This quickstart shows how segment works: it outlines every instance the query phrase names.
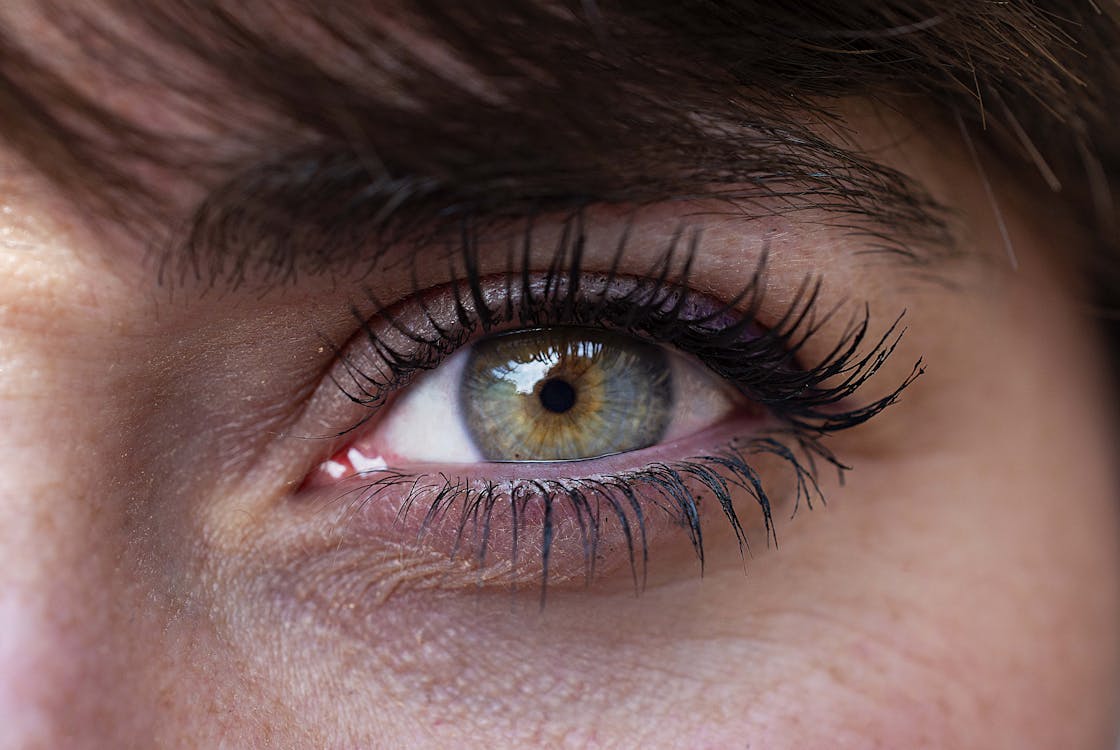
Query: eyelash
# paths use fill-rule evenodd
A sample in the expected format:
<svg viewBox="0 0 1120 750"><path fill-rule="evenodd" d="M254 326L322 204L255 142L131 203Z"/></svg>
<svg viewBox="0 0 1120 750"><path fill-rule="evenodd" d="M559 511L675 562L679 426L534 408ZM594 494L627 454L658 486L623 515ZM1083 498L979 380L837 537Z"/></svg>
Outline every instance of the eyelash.
<svg viewBox="0 0 1120 750"><path fill-rule="evenodd" d="M777 425L750 439L735 438L710 454L624 472L580 478L489 481L385 469L359 490L348 492L354 514L386 492L406 492L398 518L426 503L420 537L455 508L460 509L451 557L472 545L479 570L485 565L495 513L507 508L512 536L511 563L516 567L529 503L540 504L540 604L545 602L557 504L567 504L577 523L587 584L593 579L605 523L617 522L623 535L635 591L643 589L648 571L647 509L660 509L685 530L703 572L705 556L698 499L705 491L715 498L738 541L741 555L749 551L746 534L731 497L736 488L752 496L762 511L767 542L777 542L770 497L751 461L757 456L774 455L789 465L794 477L794 514L803 500L811 509L814 498L825 501L817 482L819 461L836 468L842 482L847 467L821 441L827 435L864 423L890 405L922 372L921 360L892 392L861 406L845 407L853 396L885 363L903 334L899 318L862 354L870 333L867 307L846 326L837 344L813 366L803 367L797 362L807 343L836 312L818 315L820 282L806 279L775 324L763 328L756 319L763 303L768 256L764 248L749 280L732 300L721 305L690 290L688 277L699 248L700 232L679 228L649 271L640 277L618 273L628 246L629 231L620 238L607 274L587 274L581 269L586 239L581 213L569 217L545 272L532 273L533 223L527 220L519 254L510 251L498 305L487 301L487 278L479 273L479 239L466 223L455 252L450 255L453 321L439 320L430 303L431 294L418 289L394 310L381 305L371 291L372 316L352 308L366 346L380 364L372 373L331 343L348 383L332 375L335 384L349 400L369 408L371 413L339 436L362 426L390 396L472 339L504 326L535 327L566 325L609 328L690 354L768 412ZM422 313L422 324L411 328L398 319L402 304ZM386 331L376 331L371 321L384 321Z"/></svg>

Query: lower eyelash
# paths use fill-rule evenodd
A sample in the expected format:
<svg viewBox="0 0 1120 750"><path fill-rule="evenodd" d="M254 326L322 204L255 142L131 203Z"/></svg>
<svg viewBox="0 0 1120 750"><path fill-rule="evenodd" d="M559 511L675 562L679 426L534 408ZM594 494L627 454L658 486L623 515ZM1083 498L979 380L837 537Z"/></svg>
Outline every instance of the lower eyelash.
<svg viewBox="0 0 1120 750"><path fill-rule="evenodd" d="M738 491L750 494L762 512L767 544L777 543L771 495L749 457L771 454L787 464L793 479L793 513L803 500L811 509L813 501L825 501L817 482L817 457L822 457L842 474L847 469L812 439L776 432L747 439L735 439L711 454L677 461L653 463L637 470L567 479L492 480L459 478L442 474L420 474L388 469L376 471L371 481L345 494L352 499L345 515L352 517L385 495L404 491L397 520L404 523L412 513L423 512L417 534L419 543L437 527L450 521L453 531L450 559L462 558L464 550L472 549L471 562L481 571L494 551L495 529L501 528L509 541L508 560L516 568L527 536L537 534L539 541L541 607L545 603L559 510L576 523L582 548L584 581L589 584L595 575L601 541L608 524L617 524L624 540L635 593L644 590L648 570L650 525L666 518L686 533L703 573L705 554L701 517L702 495L711 495L737 539L741 556L750 553L747 535L732 497Z"/></svg>
<svg viewBox="0 0 1120 750"><path fill-rule="evenodd" d="M462 273L453 267L441 314L434 312L418 289L410 303L423 314L409 325L366 290L375 312L364 316L356 306L351 309L375 363L362 366L328 340L343 366L341 377L330 375L336 386L351 401L375 411L392 392L408 384L418 373L435 368L450 354L476 336L510 324L533 328L566 325L617 330L689 354L791 427L813 435L838 432L869 420L889 405L923 372L920 359L897 389L883 397L852 409L849 400L882 366L895 349L903 333L900 315L877 340L871 338L869 309L852 318L827 354L808 368L799 363L807 344L835 314L837 307L818 316L820 282L806 277L782 315L770 326L760 326L757 317L765 296L768 255L764 247L756 267L733 301L721 302L700 297L687 284L699 242L699 233L693 235L683 256L679 244L686 241L683 229L674 235L647 277L626 276L618 272L626 246L620 242L608 274L581 272L585 238L563 240L556 248L547 273L531 274L527 238L525 255L496 276L505 280L496 302L479 271L478 241L464 241L461 250ZM674 268L683 280L670 281ZM363 424L370 415L341 434Z"/></svg>

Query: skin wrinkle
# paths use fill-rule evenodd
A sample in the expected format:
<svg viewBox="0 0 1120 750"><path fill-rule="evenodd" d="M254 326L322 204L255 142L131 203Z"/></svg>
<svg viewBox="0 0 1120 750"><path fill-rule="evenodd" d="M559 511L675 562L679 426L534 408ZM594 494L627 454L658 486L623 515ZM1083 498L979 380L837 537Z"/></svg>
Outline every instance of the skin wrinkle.
<svg viewBox="0 0 1120 750"><path fill-rule="evenodd" d="M467 717L505 715L506 711L476 710L471 697L477 690L477 679L487 679L481 675L476 679L469 675L464 675L449 684L443 681L424 683L406 688L408 695L416 690L435 691L429 700L442 707L441 713L448 711L461 712L468 724L474 720ZM513 676L512 684L523 685L522 691L525 696L548 695L562 705L565 701L565 695L594 703L599 701L594 683L576 683L564 690L558 690L557 684L548 673L524 673L525 680L517 678L518 670L497 667L498 671ZM685 672L677 672L654 663L645 663L632 677L634 687L629 690L622 686L613 686L611 694L641 693L638 685L668 681L679 683L678 678L685 675L687 683L696 682L698 694L704 684L727 684L730 680L717 678L710 674L699 677L692 668ZM626 643L624 638L609 646L621 660L634 664L642 664L640 658L630 657L625 653ZM666 647L677 649L689 646L689 639L678 636L665 643ZM737 677L742 673L743 665L732 660L725 660L729 665L729 677ZM782 681L798 681L797 669L782 669ZM648 714L641 707L631 704L627 708L639 717ZM433 667L433 661L429 656L421 660L427 670ZM687 692L677 692L677 699L687 703L689 696ZM709 646L718 646L718 642L706 636L702 642ZM584 671L577 662L570 673L579 674ZM524 731L523 727L509 727L519 733ZM656 651L664 651L655 644L648 644ZM704 699L719 704L709 695ZM601 640L601 634L594 633L592 637ZM552 729L548 733L555 737L556 730ZM656 710L654 705L648 710Z"/></svg>

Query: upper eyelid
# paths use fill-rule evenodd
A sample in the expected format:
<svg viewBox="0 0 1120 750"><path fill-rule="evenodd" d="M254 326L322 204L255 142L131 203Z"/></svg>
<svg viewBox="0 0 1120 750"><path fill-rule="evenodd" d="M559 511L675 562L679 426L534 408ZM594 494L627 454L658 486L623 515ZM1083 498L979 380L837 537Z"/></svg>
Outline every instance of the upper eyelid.
<svg viewBox="0 0 1120 750"><path fill-rule="evenodd" d="M763 292L734 299L747 307L711 333L704 333L706 317L680 318L681 305L667 300L664 294L689 295L691 290L660 280L632 279L633 288L649 290L639 299L615 298L625 317L628 305L646 309L640 323L609 317L597 318L596 302L578 300L575 293L558 305L546 296L564 282L557 273L557 279L538 282L546 297L533 302L528 310L517 304L482 315L465 303L479 304L485 295L477 278L470 280L471 292L464 292L456 281L444 293L442 315L414 297L400 303L411 306L411 322L402 322L394 312L376 314L380 333L355 309L362 333L357 349L366 357L364 363L352 357L353 348L337 349L342 371L331 379L355 404L376 406L416 374L435 367L470 338L492 330L493 325L608 325L641 336L648 332L651 342L681 345L694 338L704 350L712 347L716 359L705 361L719 375L737 380L736 360L750 359L752 367L765 368L769 385L757 384L745 395L763 405L789 414L797 424L811 424L821 432L837 431L867 420L890 402L921 373L921 361L892 393L864 407L852 410L844 404L885 362L901 337L898 318L875 339L871 332L868 311L849 322L815 362L800 367L796 360L803 347L825 324L816 314L818 286L803 282L792 303L780 311L770 310L772 328L758 328ZM589 317L567 318L561 308L591 304ZM712 319L730 314L734 303L712 301ZM762 264L746 289L761 290ZM651 324L660 326L663 319L670 328L659 333L642 327ZM686 345L682 351L704 359L704 355ZM510 295L509 278L517 275L510 268L504 287ZM679 330L686 336L673 340L670 330ZM523 298L532 298L532 289L521 291Z"/></svg>
<svg viewBox="0 0 1120 750"><path fill-rule="evenodd" d="M374 309L367 314L355 305L351 305L351 314L366 342L379 344L390 337L417 343L442 343L449 350L465 343L466 338L488 331L489 324L551 325L551 320L528 321L518 316L525 311L512 309L515 300L538 294L534 306L547 308L548 295L555 295L572 283L570 268L580 269L580 260L575 260L569 267L561 263L552 267L557 271L534 272L528 267L487 274L485 278L467 273L438 286L413 292L407 298L391 304L384 304L368 288L365 297ZM687 280L668 282L672 257L668 263L657 262L651 270L660 274L655 278L620 272L616 257L606 273L583 271L578 281L584 288L599 283L605 292L611 283L622 283L630 287L617 293L613 303L638 302L630 293L640 294L647 303L665 305L670 314L686 301L703 305L704 296L687 288ZM740 298L726 302L706 297L711 313L695 318L699 324L729 313ZM489 280L489 292L504 290L503 302L492 309L479 285ZM455 322L462 325L464 315L479 316L454 335ZM337 354L345 356L344 347L335 347ZM382 334L373 331L374 320ZM664 295L679 294L675 301ZM749 324L754 324L753 314L749 314Z"/></svg>

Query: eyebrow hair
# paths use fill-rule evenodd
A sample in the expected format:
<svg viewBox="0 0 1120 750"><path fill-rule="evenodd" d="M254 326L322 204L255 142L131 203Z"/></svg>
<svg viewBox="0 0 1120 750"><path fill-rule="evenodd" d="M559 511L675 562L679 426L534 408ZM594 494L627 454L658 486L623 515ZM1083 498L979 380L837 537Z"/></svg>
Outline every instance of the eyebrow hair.
<svg viewBox="0 0 1120 750"><path fill-rule="evenodd" d="M539 2L477 2L467 8L420 0L374 14L362 4L319 4L295 0L232 7L220 2L122 0L85 15L47 5L44 14L77 41L79 56L109 80L151 94L157 105L214 130L214 138L186 138L104 105L69 71L58 69L9 32L0 37L0 130L38 169L113 221L149 229L154 221L181 227L184 218L162 187L166 182L195 181L209 197L196 209L187 240L176 245L179 272L214 277L229 272L286 276L300 259L325 268L346 248L436 217L449 221L473 215L527 214L599 201L631 203L693 195L825 209L888 252L919 260L914 248L948 244L944 212L913 181L841 145L843 125L828 102L853 94L889 98L917 94L975 126L982 121L991 131L986 141L1035 165L1049 183L1090 186L1100 220L1108 222L1116 138L1099 126L1118 74L1079 54L1077 43L1094 50L1116 36L1111 14L1091 26L1085 8L1057 15L1044 3L911 2L902 4L806 2L793 11L764 2L633 2L568 5ZM1105 181L1070 174L1079 165Z"/></svg>
<svg viewBox="0 0 1120 750"><path fill-rule="evenodd" d="M569 216L595 206L612 205L633 209L652 203L702 201L707 215L720 214L745 219L814 211L847 233L862 235L864 251L888 254L911 265L957 251L947 210L925 194L919 184L889 168L857 156L819 137L737 132L733 135L675 134L655 173L629 169L617 172L573 161L553 160L544 165L486 162L480 173L464 172L444 180L381 166L381 171L372 170L360 151L323 145L254 164L211 193L193 214L186 237L162 251L162 279L265 285L293 280L300 274L346 273L355 266L373 267L373 261L389 248L404 245L419 253L462 233L544 215ZM687 145L706 148L714 162L673 161ZM638 133L631 150L651 152L657 146ZM632 147L624 146L613 157L621 160Z"/></svg>

